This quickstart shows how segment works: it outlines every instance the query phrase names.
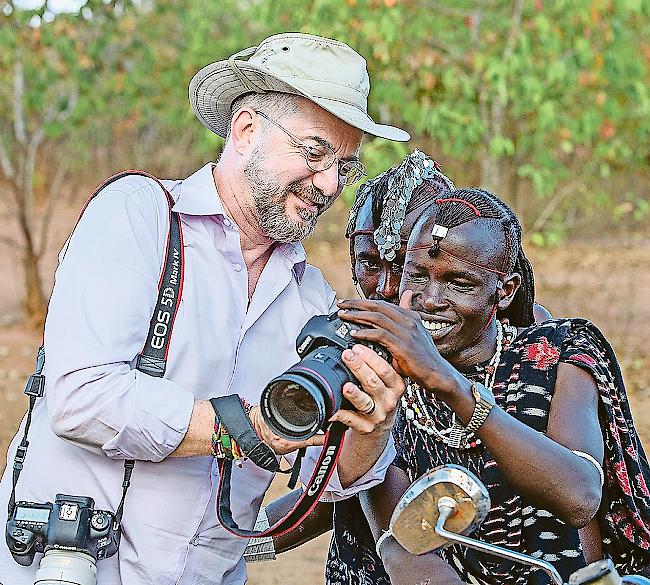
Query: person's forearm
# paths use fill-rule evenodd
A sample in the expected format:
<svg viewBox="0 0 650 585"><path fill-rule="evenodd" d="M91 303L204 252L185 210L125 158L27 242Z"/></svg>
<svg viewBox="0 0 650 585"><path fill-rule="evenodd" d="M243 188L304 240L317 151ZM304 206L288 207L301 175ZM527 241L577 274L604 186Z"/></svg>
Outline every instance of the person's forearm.
<svg viewBox="0 0 650 585"><path fill-rule="evenodd" d="M463 583L452 568L435 553L430 553L418 556L410 554L398 544L394 537L389 537L381 545L381 559L393 585L459 585ZM371 489L360 493L360 501L375 540L379 538L388 528L390 518L397 503L408 487L410 482L405 472L401 469L391 465L387 471L385 482Z"/></svg>
<svg viewBox="0 0 650 585"><path fill-rule="evenodd" d="M365 435L352 430L348 431L337 467L339 479L342 487L347 488L372 469L383 453L388 443L391 430L384 425L380 429Z"/></svg>
<svg viewBox="0 0 650 585"><path fill-rule="evenodd" d="M555 514L570 525L578 527L585 525L597 510L600 499L600 491L593 465L576 456L568 449L546 436L529 427L495 406L477 434L489 450L501 471L514 489L532 503ZM466 426L471 417L476 403L471 393L471 382L462 377L456 393L444 399Z"/></svg>
<svg viewBox="0 0 650 585"><path fill-rule="evenodd" d="M388 539L382 546L382 559L386 571L390 577L391 585L463 585L463 582L451 566L434 552L427 553L422 555L413 555L404 550L394 539Z"/></svg>
<svg viewBox="0 0 650 585"><path fill-rule="evenodd" d="M273 538L276 555L297 547L319 536L332 529L333 504L328 502L319 502L312 512L293 530ZM303 493L302 490L295 490L271 502L265 507L269 525L275 524L289 513Z"/></svg>
<svg viewBox="0 0 650 585"><path fill-rule="evenodd" d="M592 464L579 458L566 448L515 419L499 408L495 408L478 435L485 444L504 475L513 488L529 501L537 506L550 511L574 527L581 527L587 524L597 511L600 500L600 487L595 481L595 470Z"/></svg>
<svg viewBox="0 0 650 585"><path fill-rule="evenodd" d="M187 432L177 447L170 455L176 457L207 456L212 454L212 447L211 443L215 420L215 414L212 404L207 400L196 400L194 404ZM255 406L248 413L249 422L261 442L266 443L278 456L306 447L323 444L323 435L316 435L305 441L288 441L271 433L263 421L259 406Z"/></svg>
<svg viewBox="0 0 650 585"><path fill-rule="evenodd" d="M210 402L206 400L195 400L188 429L184 437L178 446L169 456L174 457L207 456L212 454L211 443L212 431L214 427L215 415L214 410Z"/></svg>
<svg viewBox="0 0 650 585"><path fill-rule="evenodd" d="M403 470L391 464L386 471L384 482L368 490L359 493L359 498L362 509L368 521L373 537L377 540L384 531L388 530L389 522L394 509L402 495L406 491L410 484L408 477Z"/></svg>

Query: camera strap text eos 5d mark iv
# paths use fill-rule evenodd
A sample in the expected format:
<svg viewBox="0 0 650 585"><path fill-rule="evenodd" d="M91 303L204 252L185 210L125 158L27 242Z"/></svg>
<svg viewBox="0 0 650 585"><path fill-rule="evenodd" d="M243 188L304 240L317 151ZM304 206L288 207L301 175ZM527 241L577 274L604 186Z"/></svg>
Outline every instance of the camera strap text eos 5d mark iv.
<svg viewBox="0 0 650 585"><path fill-rule="evenodd" d="M163 265L158 287L158 296L151 320L145 344L137 359L136 369L155 377L164 377L173 324L181 301L183 281L183 242L180 218L178 213L172 211L175 201L159 179L143 171L129 170L114 175L97 187L86 203L80 214L77 224L91 201L105 188L119 179L132 175L140 175L156 181L165 194L169 209L169 228ZM45 378L43 371L45 360L45 348L41 345L37 354L35 371L29 378L24 391L29 398L29 405L23 437L14 457L12 489L8 506L8 515L11 519L16 506L15 493L18 480L23 467L29 443L27 436L36 399L43 396L45 388ZM121 501L115 514L115 525L120 526L125 498L135 461L125 459ZM73 237L73 230L68 241Z"/></svg>

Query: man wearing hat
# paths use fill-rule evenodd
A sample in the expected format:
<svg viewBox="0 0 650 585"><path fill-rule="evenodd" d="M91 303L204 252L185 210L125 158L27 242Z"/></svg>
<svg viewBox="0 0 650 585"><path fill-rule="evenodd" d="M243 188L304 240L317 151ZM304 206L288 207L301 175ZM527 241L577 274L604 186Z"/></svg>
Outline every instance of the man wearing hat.
<svg viewBox="0 0 650 585"><path fill-rule="evenodd" d="M258 405L265 384L297 361L295 338L310 317L335 310L335 296L318 270L308 265L300 241L312 232L319 215L332 204L343 188L364 175L358 153L363 132L402 142L410 137L403 130L375 123L367 114L368 78L363 58L342 42L298 33L272 36L253 48L202 68L191 81L189 99L200 122L227 140L220 158L183 180L162 182L172 200L154 179L130 174L108 184L91 200L62 252L45 328L46 390L33 409L27 455L14 491L17 500L52 503L57 493L93 497L96 509L116 512L120 503L125 460L136 460L125 504L119 553L96 562L98 585L245 583L246 570L242 557L247 541L230 535L215 518L215 495L219 474L212 442L215 417L209 398L237 394L249 405ZM405 386L392 367L366 346L357 346L342 358L361 383L344 388L353 408L339 411L335 418L349 426L339 464L325 492L332 499L346 497L380 482L394 454L389 436L396 405ZM272 475L246 460L232 470L232 516L241 527L251 528ZM157 306L170 229L170 204L181 220L182 296L171 324ZM269 432L256 406L248 414L259 437L279 455L310 445L300 473L306 483L317 461L319 436L304 443L288 442ZM0 583L15 585L33 584L41 554L27 567L15 563L5 545L0 549ZM163 366L158 373L143 362L145 344L154 343L148 332L158 318L164 329L174 324ZM9 449L7 469L0 485L0 501L8 501L14 484L12 465L24 431L25 420ZM76 567L90 579L93 567Z"/></svg>

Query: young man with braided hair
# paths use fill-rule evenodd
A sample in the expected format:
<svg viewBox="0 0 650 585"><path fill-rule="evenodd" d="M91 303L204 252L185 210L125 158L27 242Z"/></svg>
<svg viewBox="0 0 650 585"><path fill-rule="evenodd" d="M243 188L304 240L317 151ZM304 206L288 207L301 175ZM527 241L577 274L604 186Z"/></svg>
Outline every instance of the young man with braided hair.
<svg viewBox="0 0 650 585"><path fill-rule="evenodd" d="M416 150L401 163L361 186L351 210L346 235L350 240L351 271L353 280L359 287L361 296L374 300L383 300L397 304L408 239L414 224L426 209L455 189L451 180L443 174L438 164ZM336 503L334 530L327 561L326 580L329 585L349 585L357 582L388 583L388 578L382 565L367 547L370 532L356 497ZM382 224L382 214L388 221L388 225L398 225L402 217L400 244L380 252L375 240L375 234ZM428 178L409 193L400 192L399 188L409 167L425 169L418 174L428 174ZM535 321L542 322L552 318L549 312L531 299ZM394 207L384 215L385 203L400 197L406 200L405 213ZM528 279L532 279L532 269L526 259L522 271ZM511 305L499 317L512 319L512 313L517 309ZM386 252L395 258L391 261L385 260ZM435 167L435 171L427 171L431 166ZM533 284L526 289L534 291ZM503 212L513 213L506 207ZM502 204L495 197L495 203Z"/></svg>
<svg viewBox="0 0 650 585"><path fill-rule="evenodd" d="M532 275L521 246L521 229L514 215L497 197L479 189L461 189L436 199L422 214L409 238L399 306L367 300L340 301L340 317L366 326L355 333L356 338L382 344L391 352L395 369L409 380L395 430L398 455L383 484L360 497L377 542L346 556L345 541L337 551L353 569L381 560L393 585L418 583L547 584L546 574L458 546L416 557L405 552L385 530L394 505L412 480L441 463L455 463L468 468L487 485L493 507L475 537L551 561L564 577L593 560L609 554L622 573L636 572L650 562L650 471L632 421L616 359L607 341L591 323L578 319L554 320L532 326L534 292ZM410 174L402 183L408 189ZM465 431L471 420L473 432Z"/></svg>

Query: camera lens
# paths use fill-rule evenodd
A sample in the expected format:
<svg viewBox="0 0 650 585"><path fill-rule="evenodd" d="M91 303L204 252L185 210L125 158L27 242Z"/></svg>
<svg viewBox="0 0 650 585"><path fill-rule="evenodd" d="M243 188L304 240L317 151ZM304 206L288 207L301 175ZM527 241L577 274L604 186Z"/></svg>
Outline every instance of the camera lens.
<svg viewBox="0 0 650 585"><path fill-rule="evenodd" d="M344 402L342 390L344 384L354 379L342 362L341 355L343 350L339 347L325 346L320 347L309 353L299 362L269 383L262 394L261 400L262 414L267 424L274 433L287 439L296 441L305 440L327 427L329 418L342 407Z"/></svg>
<svg viewBox="0 0 650 585"><path fill-rule="evenodd" d="M95 559L88 554L76 551L62 551L49 549L42 558L35 577L35 583L39 585L96 585L96 566Z"/></svg>
<svg viewBox="0 0 650 585"><path fill-rule="evenodd" d="M299 439L313 435L318 429L325 415L325 406L319 391L310 381L289 375L284 376L270 383L265 394L265 403L268 414L267 423L276 434L291 439Z"/></svg>

